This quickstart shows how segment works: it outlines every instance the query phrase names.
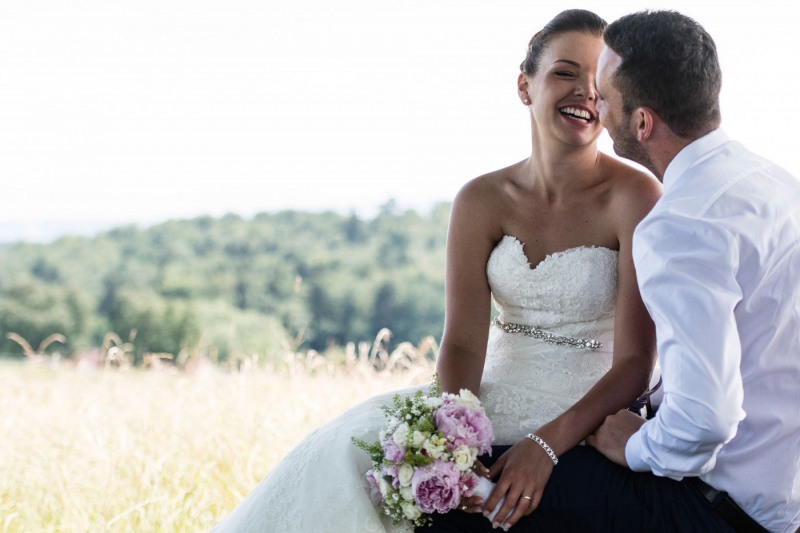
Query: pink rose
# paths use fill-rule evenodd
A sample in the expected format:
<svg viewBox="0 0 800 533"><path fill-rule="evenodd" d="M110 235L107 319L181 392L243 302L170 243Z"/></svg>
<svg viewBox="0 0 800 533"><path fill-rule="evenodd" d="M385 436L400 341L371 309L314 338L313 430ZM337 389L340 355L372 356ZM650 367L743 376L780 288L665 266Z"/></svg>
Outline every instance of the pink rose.
<svg viewBox="0 0 800 533"><path fill-rule="evenodd" d="M384 464L381 468L381 473L382 477L386 478L387 477L391 478L391 484L394 488L398 488L401 486L399 478L399 465L390 465Z"/></svg>
<svg viewBox="0 0 800 533"><path fill-rule="evenodd" d="M478 454L490 453L494 435L491 422L486 415L479 410L450 402L446 402L435 412L434 417L437 429L443 433L452 444L453 448L463 445L478 449Z"/></svg>
<svg viewBox="0 0 800 533"><path fill-rule="evenodd" d="M461 474L452 463L437 461L429 465L417 469L412 476L411 486L414 498L420 510L424 513L440 512L445 513L457 507L461 497L460 486Z"/></svg>
<svg viewBox="0 0 800 533"><path fill-rule="evenodd" d="M391 439L387 439L383 441L382 446L384 453L384 458L389 461L396 463L402 462L405 458L405 448L397 444Z"/></svg>
<svg viewBox="0 0 800 533"><path fill-rule="evenodd" d="M476 475L471 471L461 472L460 485L461 493L463 497L467 497L472 496L476 487L478 483L478 479Z"/></svg>

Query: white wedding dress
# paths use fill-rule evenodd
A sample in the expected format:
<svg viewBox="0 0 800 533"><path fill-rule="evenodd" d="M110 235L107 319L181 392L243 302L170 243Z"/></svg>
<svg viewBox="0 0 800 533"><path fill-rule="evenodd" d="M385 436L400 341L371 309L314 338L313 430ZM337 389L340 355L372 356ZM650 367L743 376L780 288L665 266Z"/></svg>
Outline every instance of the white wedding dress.
<svg viewBox="0 0 800 533"><path fill-rule="evenodd" d="M579 399L610 368L613 336L612 326L616 294L617 252L603 247L578 247L550 255L534 269L528 264L521 242L507 235L498 243L487 264L487 274L501 322L492 325L479 395L494 427L497 445L516 443L527 434L560 414ZM385 420L381 406L390 403L394 394L414 393L415 389L389 393L363 402L310 434L214 529L215 533L232 532L309 533L392 532L409 531L402 526L394 525L371 503L364 475L370 466L369 456L350 442L353 436L372 443ZM603 345L594 350L581 346L579 339L597 341ZM541 339L543 331L554 335L548 339Z"/></svg>

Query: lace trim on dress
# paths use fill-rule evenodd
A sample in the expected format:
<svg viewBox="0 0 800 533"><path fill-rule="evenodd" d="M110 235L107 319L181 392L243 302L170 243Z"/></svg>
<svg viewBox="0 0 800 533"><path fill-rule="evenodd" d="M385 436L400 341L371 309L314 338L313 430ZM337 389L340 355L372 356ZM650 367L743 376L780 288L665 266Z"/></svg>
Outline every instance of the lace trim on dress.
<svg viewBox="0 0 800 533"><path fill-rule="evenodd" d="M506 333L517 333L534 338L549 343L562 346L567 346L592 350L596 350L602 347L602 343L592 339L583 339L557 335L543 330L539 328L515 323L504 323L496 316L491 323Z"/></svg>

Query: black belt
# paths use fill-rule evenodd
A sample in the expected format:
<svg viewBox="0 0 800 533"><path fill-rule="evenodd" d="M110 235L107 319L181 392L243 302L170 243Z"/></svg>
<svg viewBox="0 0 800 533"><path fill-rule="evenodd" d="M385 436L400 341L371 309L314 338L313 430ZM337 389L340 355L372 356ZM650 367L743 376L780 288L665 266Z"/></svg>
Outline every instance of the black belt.
<svg viewBox="0 0 800 533"><path fill-rule="evenodd" d="M740 508L728 494L727 492L715 489L707 484L697 477L686 478L697 488L704 498L721 518L731 526L736 531L742 533L764 533L768 531Z"/></svg>

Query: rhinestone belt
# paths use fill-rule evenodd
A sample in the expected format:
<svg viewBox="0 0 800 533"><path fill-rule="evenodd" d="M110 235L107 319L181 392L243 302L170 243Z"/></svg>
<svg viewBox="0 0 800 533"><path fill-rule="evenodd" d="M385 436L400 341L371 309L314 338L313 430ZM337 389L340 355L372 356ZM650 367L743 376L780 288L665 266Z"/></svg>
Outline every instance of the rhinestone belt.
<svg viewBox="0 0 800 533"><path fill-rule="evenodd" d="M507 333L516 333L531 337L548 343L592 350L596 350L602 347L602 343L591 339L582 339L556 335L538 328L520 324L512 323L503 323L497 316L492 320L492 324Z"/></svg>

